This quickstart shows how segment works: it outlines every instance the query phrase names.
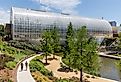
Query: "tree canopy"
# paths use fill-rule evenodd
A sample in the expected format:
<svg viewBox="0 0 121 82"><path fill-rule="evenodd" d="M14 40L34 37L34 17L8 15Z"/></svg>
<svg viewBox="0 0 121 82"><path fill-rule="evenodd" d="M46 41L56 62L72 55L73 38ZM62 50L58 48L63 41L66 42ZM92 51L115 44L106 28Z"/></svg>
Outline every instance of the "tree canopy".
<svg viewBox="0 0 121 82"><path fill-rule="evenodd" d="M46 57L46 65L47 63L47 55L48 57L49 53L52 53L52 44L51 46L52 39L50 30L45 30L43 31L42 40L43 38L42 43L42 49L45 53Z"/></svg>
<svg viewBox="0 0 121 82"><path fill-rule="evenodd" d="M73 29L73 28L70 22L70 26L69 24L67 31L66 44L66 51L65 49L66 54L66 58L67 60L65 61L68 61L68 66L69 66L76 69L80 70L80 79L82 82L82 71L84 71L91 74L95 74L95 76L98 70L98 56L96 51L97 49L97 45L96 40L92 37L89 36L87 32L86 26L84 26L78 29L75 33L75 35Z"/></svg>
<svg viewBox="0 0 121 82"><path fill-rule="evenodd" d="M5 32L4 34L4 26L2 25L0 25L0 36L4 36Z"/></svg>

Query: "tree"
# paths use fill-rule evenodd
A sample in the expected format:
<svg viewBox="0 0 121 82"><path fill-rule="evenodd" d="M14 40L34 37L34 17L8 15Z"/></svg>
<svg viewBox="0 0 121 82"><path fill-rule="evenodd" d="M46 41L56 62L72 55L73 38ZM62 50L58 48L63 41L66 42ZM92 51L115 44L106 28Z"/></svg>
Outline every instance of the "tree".
<svg viewBox="0 0 121 82"><path fill-rule="evenodd" d="M118 43L118 47L121 48L121 33L119 33Z"/></svg>
<svg viewBox="0 0 121 82"><path fill-rule="evenodd" d="M65 44L66 42L65 46L66 44L65 50L66 48L66 55L69 55L70 53L71 48L70 45L71 40L72 41L74 33L73 28L73 26L71 22L70 22L67 29L66 35L66 39Z"/></svg>
<svg viewBox="0 0 121 82"><path fill-rule="evenodd" d="M60 39L58 30L56 26L54 26L54 27L51 31L52 41L52 45L51 43L53 51L52 53L53 55L53 60L55 57L55 53L59 51L60 49Z"/></svg>
<svg viewBox="0 0 121 82"><path fill-rule="evenodd" d="M75 62L77 64L76 68L80 70L80 81L83 82L82 79L83 74L82 73L84 66L84 59L86 55L85 52L85 46L87 45L85 45L87 41L87 33L86 26L81 27L77 32L77 33L76 37L77 35L76 40L77 38L76 45L76 49L77 53L76 58L78 59L74 59L78 62L77 63Z"/></svg>
<svg viewBox="0 0 121 82"><path fill-rule="evenodd" d="M99 64L98 60L99 61L98 57L100 56L97 54L97 44L96 40L92 37L89 37L85 48L86 52L86 56L84 60L85 60L86 64L85 62L85 67L84 68L85 72L86 72L92 75L98 75Z"/></svg>
<svg viewBox="0 0 121 82"><path fill-rule="evenodd" d="M75 48L75 41L74 37L70 37L69 39L68 37L68 48L70 49L68 53L68 50L67 53L66 58L67 58L69 63L68 64L69 68L73 66L73 57L76 53Z"/></svg>
<svg viewBox="0 0 121 82"><path fill-rule="evenodd" d="M68 60L69 64L69 69L71 65L71 60L70 56L73 54L74 50L74 32L72 23L70 22L67 29L66 36L66 42L65 40L66 45L65 49L65 53L64 56L65 54L64 58L65 56L69 61Z"/></svg>
<svg viewBox="0 0 121 82"><path fill-rule="evenodd" d="M5 43L1 40L3 39L0 39L0 51L2 52L4 44ZM0 36L0 38L1 38L1 37Z"/></svg>
<svg viewBox="0 0 121 82"><path fill-rule="evenodd" d="M47 55L48 57L49 53L52 53L52 49L51 42L52 42L51 33L50 31L46 29L43 33L42 38L43 39L42 42L42 49L45 53L46 59L45 58L46 61L46 65L47 63Z"/></svg>
<svg viewBox="0 0 121 82"><path fill-rule="evenodd" d="M68 48L69 38L73 37L74 34L73 27L72 23L70 22L67 28L66 37L66 45Z"/></svg>
<svg viewBox="0 0 121 82"><path fill-rule="evenodd" d="M72 55L70 56L71 62L71 67L75 68L79 70L80 70L80 81L82 82L83 71L87 71L88 73L95 74L96 71L97 73L98 68L97 70L98 56L96 52L97 48L97 46L96 42L94 38L90 37L89 36L86 29L86 26L84 26L82 27L77 31L76 38L74 38L74 42L75 42L72 50L73 52L73 53L71 52Z"/></svg>
<svg viewBox="0 0 121 82"><path fill-rule="evenodd" d="M3 37L5 33L4 32L4 26L2 25L0 25L0 36L2 36Z"/></svg>

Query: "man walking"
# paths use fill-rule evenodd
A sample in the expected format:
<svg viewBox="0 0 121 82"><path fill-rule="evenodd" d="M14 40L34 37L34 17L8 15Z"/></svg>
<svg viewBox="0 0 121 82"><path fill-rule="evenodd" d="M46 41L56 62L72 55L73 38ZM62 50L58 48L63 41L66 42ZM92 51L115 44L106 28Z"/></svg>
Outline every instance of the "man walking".
<svg viewBox="0 0 121 82"><path fill-rule="evenodd" d="M21 71L23 71L23 63L21 61Z"/></svg>
<svg viewBox="0 0 121 82"><path fill-rule="evenodd" d="M28 63L27 60L25 63L26 69L27 72Z"/></svg>

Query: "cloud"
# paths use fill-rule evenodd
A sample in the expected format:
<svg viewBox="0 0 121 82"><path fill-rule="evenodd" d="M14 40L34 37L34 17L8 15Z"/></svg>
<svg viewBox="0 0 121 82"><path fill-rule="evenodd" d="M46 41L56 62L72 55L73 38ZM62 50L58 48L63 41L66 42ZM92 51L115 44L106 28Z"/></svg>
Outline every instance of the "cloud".
<svg viewBox="0 0 121 82"><path fill-rule="evenodd" d="M76 6L77 8L80 3L81 5L81 0L31 0L37 2L41 4L46 5L45 8L46 6L50 9L51 8L59 10L62 12L67 13L74 14L79 12L75 10Z"/></svg>
<svg viewBox="0 0 121 82"><path fill-rule="evenodd" d="M5 9L0 8L0 23L9 23L10 19L10 12L8 11L3 10Z"/></svg>

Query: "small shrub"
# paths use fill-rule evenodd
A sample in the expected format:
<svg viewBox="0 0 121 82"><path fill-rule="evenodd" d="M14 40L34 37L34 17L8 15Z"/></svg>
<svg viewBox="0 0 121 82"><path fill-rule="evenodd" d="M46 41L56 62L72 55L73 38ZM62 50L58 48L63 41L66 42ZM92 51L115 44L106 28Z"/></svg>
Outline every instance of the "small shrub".
<svg viewBox="0 0 121 82"><path fill-rule="evenodd" d="M90 77L93 78L97 78L94 76Z"/></svg>
<svg viewBox="0 0 121 82"><path fill-rule="evenodd" d="M6 63L6 67L12 70L14 67L15 69L16 63L17 62L12 61L10 61Z"/></svg>
<svg viewBox="0 0 121 82"><path fill-rule="evenodd" d="M60 56L62 57L63 55L63 53L55 53L55 55Z"/></svg>
<svg viewBox="0 0 121 82"><path fill-rule="evenodd" d="M13 82L13 81L9 79L8 82Z"/></svg>
<svg viewBox="0 0 121 82"><path fill-rule="evenodd" d="M78 71L77 70L73 71L77 74L78 74Z"/></svg>
<svg viewBox="0 0 121 82"><path fill-rule="evenodd" d="M52 70L51 72L47 70L44 66L44 64L39 60L41 59L37 59L40 57L37 57L33 59L30 63L30 70L33 72L38 71L42 73L43 75L48 76L53 76Z"/></svg>
<svg viewBox="0 0 121 82"><path fill-rule="evenodd" d="M88 75L85 76L88 78L90 78L90 76Z"/></svg>
<svg viewBox="0 0 121 82"><path fill-rule="evenodd" d="M1 69L5 68L6 64L5 66L6 62L7 62L15 60L14 59L14 58L5 54L0 54L0 69Z"/></svg>

